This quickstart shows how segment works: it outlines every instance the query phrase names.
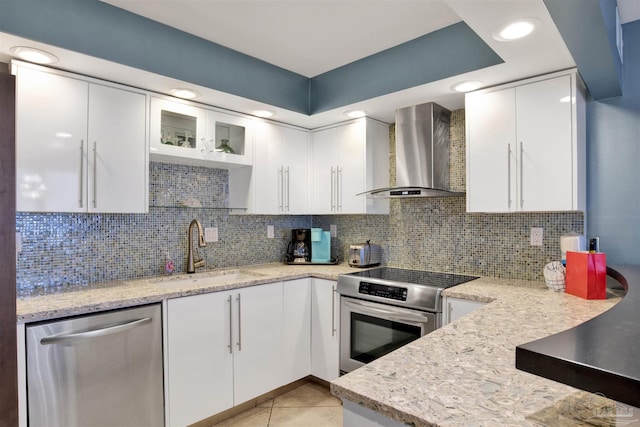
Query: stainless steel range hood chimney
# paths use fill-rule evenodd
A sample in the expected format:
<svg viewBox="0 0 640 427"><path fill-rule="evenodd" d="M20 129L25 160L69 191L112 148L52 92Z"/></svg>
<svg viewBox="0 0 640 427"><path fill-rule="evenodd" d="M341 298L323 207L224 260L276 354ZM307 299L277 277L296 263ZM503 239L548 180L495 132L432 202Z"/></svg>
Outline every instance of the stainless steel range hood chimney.
<svg viewBox="0 0 640 427"><path fill-rule="evenodd" d="M374 197L382 198L401 197L440 197L463 196L464 192L450 192L449 167L450 121L450 111L434 103L427 103L396 110L396 187L378 189L362 193Z"/></svg>

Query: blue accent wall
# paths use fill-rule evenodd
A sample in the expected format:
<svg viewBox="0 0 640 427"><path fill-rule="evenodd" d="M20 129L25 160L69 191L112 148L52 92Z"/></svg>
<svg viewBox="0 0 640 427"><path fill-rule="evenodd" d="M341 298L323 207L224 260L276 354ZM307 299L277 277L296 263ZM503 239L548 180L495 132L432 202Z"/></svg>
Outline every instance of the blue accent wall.
<svg viewBox="0 0 640 427"><path fill-rule="evenodd" d="M571 53L583 79L589 90L591 96L595 99L604 99L621 95L621 64L615 46L615 0L544 0L544 3L561 35Z"/></svg>
<svg viewBox="0 0 640 427"><path fill-rule="evenodd" d="M0 30L12 34L166 76L266 103L300 113L308 113L308 78L230 49L96 0L1 0L0 15Z"/></svg>
<svg viewBox="0 0 640 427"><path fill-rule="evenodd" d="M500 63L501 59L464 23L456 24L368 57L311 79L249 56L96 0L0 0L2 7L0 15L0 31L5 32L195 84L305 114L313 114Z"/></svg>
<svg viewBox="0 0 640 427"><path fill-rule="evenodd" d="M623 25L624 51L624 61L622 69L622 96L601 101L590 101L587 106L587 161L588 181L587 231L590 237L599 236L602 251L607 253L607 263L640 265L640 66L640 21Z"/></svg>
<svg viewBox="0 0 640 427"><path fill-rule="evenodd" d="M370 56L312 78L311 83L311 115L352 103L395 92L505 62L477 36L463 21Z"/></svg>

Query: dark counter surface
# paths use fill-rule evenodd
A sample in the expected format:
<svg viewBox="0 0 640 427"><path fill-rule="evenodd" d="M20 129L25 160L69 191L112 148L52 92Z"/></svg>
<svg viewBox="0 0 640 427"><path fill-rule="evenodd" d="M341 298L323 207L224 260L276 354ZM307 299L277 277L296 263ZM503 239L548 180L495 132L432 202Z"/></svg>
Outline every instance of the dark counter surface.
<svg viewBox="0 0 640 427"><path fill-rule="evenodd" d="M594 393L599 393L611 399L640 408L640 266L618 266L608 268L607 273L623 285L627 291L625 297L611 309L596 317L571 329L540 339L516 347L516 368L546 378Z"/></svg>

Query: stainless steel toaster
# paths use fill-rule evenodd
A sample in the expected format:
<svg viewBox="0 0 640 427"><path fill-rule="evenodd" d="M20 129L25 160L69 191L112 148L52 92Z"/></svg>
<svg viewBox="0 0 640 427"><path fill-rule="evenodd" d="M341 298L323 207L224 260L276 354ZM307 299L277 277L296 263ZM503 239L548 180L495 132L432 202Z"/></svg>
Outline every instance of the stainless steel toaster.
<svg viewBox="0 0 640 427"><path fill-rule="evenodd" d="M382 253L380 245L366 242L367 243L362 243L350 245L348 259L349 265L353 267L365 267L374 266L380 264L381 262Z"/></svg>

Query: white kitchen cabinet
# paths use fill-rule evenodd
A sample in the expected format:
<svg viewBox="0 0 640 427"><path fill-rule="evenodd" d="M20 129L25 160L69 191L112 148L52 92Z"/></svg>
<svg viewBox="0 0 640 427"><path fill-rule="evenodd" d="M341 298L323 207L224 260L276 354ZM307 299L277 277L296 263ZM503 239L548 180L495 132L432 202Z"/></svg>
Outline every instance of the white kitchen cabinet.
<svg viewBox="0 0 640 427"><path fill-rule="evenodd" d="M151 97L149 122L150 148L151 160L164 162L199 165L207 159L208 153L206 134L207 111L202 108L177 100L167 98Z"/></svg>
<svg viewBox="0 0 640 427"><path fill-rule="evenodd" d="M256 122L255 145L256 160L254 167L255 206L253 213L262 214L309 214L310 186L310 176L309 160L310 152L309 135L307 131L265 122Z"/></svg>
<svg viewBox="0 0 640 427"><path fill-rule="evenodd" d="M173 299L168 300L167 319L167 341L166 345L167 365L167 391L166 403L168 414L168 425L172 427L189 425L233 406L233 351L235 351L231 329L233 298L232 292L220 292Z"/></svg>
<svg viewBox="0 0 640 427"><path fill-rule="evenodd" d="M207 160L217 167L233 168L239 166L251 166L253 163L253 140L254 136L253 121L249 118L211 110L207 110L207 128L206 135L204 144L207 151Z"/></svg>
<svg viewBox="0 0 640 427"><path fill-rule="evenodd" d="M192 103L168 97L152 97L150 104L150 151L152 161L228 169L251 165L253 161L253 132L251 119L198 106Z"/></svg>
<svg viewBox="0 0 640 427"><path fill-rule="evenodd" d="M358 194L377 188L389 187L389 126L366 117L332 127L317 130L312 133L313 159L313 214L387 214L389 210L389 202L385 199L374 199Z"/></svg>
<svg viewBox="0 0 640 427"><path fill-rule="evenodd" d="M466 106L467 170L467 212L555 211L585 210L585 96L583 87L576 72L556 74L503 87L494 88L467 94L465 101Z"/></svg>
<svg viewBox="0 0 640 427"><path fill-rule="evenodd" d="M188 425L261 395L282 385L283 325L283 282L269 284L227 291L170 299L167 304L167 341L166 346L167 368L167 396L168 418L170 427Z"/></svg>
<svg viewBox="0 0 640 427"><path fill-rule="evenodd" d="M240 404L283 385L280 383L283 348L283 286L282 282L263 285L240 289L234 293L234 320L238 321L234 324L234 405Z"/></svg>
<svg viewBox="0 0 640 427"><path fill-rule="evenodd" d="M482 302L463 299L450 297L443 297L443 326L456 320L486 305L486 303Z"/></svg>
<svg viewBox="0 0 640 427"><path fill-rule="evenodd" d="M312 350L311 357L311 375L326 381L331 381L339 377L339 334L338 330L339 320L339 295L336 291L337 282L323 279L312 278L311 317L311 333L312 341L311 346Z"/></svg>
<svg viewBox="0 0 640 427"><path fill-rule="evenodd" d="M279 366L283 368L280 385L287 384L305 377L309 375L311 360L311 278L284 281L284 313L283 336L284 349Z"/></svg>
<svg viewBox="0 0 640 427"><path fill-rule="evenodd" d="M17 125L16 146L17 210L35 212L105 212L138 213L148 211L148 163L146 133L146 98L144 94L91 82L30 66L14 64L14 72L17 76L17 99L16 103Z"/></svg>

